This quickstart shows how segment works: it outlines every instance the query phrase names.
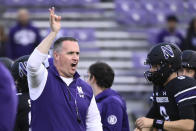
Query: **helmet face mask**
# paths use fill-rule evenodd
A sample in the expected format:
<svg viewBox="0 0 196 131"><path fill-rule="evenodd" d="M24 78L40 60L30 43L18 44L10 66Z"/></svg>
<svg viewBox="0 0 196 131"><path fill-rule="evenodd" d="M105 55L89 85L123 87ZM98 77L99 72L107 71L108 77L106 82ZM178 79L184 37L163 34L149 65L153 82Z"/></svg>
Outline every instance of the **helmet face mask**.
<svg viewBox="0 0 196 131"><path fill-rule="evenodd" d="M153 71L149 70L149 71L144 72L144 75L147 80L151 82L155 85L157 86L161 86L164 85L165 81L166 82L172 71L171 70L170 65L166 64L162 64L162 66L161 64L159 68L157 68L156 72L155 70Z"/></svg>
<svg viewBox="0 0 196 131"><path fill-rule="evenodd" d="M152 82L154 85L159 86L163 86L166 81L167 81L169 77L173 72L177 72L178 68L179 70L181 66L181 53L180 49L176 46L170 43L161 43L151 48L151 49L147 56L146 63L146 64L150 65L151 69L145 72L144 75L148 81ZM156 69L158 70L154 70L153 67L160 67Z"/></svg>

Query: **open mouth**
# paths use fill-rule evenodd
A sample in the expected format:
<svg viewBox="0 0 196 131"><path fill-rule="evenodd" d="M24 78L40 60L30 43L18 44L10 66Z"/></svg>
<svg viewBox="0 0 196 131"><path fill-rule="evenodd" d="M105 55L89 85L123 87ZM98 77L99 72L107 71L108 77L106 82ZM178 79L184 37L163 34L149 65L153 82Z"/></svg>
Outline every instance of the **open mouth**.
<svg viewBox="0 0 196 131"><path fill-rule="evenodd" d="M78 65L76 63L72 63L71 65L72 67L76 67Z"/></svg>

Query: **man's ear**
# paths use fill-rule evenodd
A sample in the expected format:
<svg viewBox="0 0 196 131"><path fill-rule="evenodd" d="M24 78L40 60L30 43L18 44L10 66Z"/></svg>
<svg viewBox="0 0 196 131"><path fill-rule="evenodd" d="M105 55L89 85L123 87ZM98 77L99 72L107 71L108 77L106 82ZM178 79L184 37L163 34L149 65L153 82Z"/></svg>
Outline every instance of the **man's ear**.
<svg viewBox="0 0 196 131"><path fill-rule="evenodd" d="M93 83L96 83L96 80L94 76L92 75L91 74L91 78L90 78Z"/></svg>
<svg viewBox="0 0 196 131"><path fill-rule="evenodd" d="M59 59L59 55L57 51L54 51L53 54L54 59L57 60Z"/></svg>

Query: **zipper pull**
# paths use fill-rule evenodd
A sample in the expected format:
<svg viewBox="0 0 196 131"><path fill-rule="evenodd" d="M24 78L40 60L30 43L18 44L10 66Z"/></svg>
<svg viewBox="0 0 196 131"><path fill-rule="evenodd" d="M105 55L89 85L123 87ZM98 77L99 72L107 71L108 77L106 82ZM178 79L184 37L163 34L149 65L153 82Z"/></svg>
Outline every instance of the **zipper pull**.
<svg viewBox="0 0 196 131"><path fill-rule="evenodd" d="M69 98L70 102L71 100L71 93L68 85L67 87Z"/></svg>
<svg viewBox="0 0 196 131"><path fill-rule="evenodd" d="M78 123L81 123L81 120L79 114L78 108L76 100L75 101L76 111L77 119Z"/></svg>

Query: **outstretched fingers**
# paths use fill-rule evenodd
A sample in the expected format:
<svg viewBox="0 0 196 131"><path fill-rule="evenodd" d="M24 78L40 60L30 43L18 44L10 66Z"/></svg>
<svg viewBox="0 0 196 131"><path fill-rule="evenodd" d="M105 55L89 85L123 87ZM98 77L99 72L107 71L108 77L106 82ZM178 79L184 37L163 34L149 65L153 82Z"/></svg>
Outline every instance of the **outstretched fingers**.
<svg viewBox="0 0 196 131"><path fill-rule="evenodd" d="M53 7L51 8L49 8L50 14L50 22L53 23L55 22L55 8Z"/></svg>

